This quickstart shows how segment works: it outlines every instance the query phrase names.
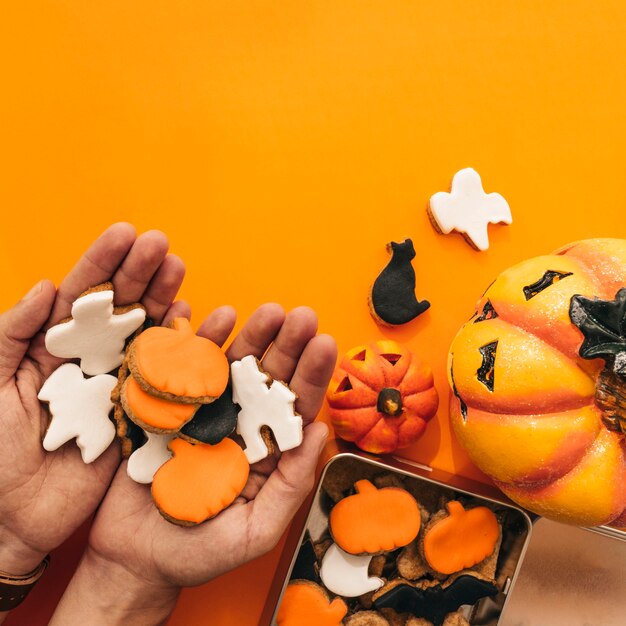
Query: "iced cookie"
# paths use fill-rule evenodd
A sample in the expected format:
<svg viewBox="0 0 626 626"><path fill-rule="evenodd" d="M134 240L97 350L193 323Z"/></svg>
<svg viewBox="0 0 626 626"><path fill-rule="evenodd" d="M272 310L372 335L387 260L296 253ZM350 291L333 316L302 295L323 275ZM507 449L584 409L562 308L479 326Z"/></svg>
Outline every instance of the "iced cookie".
<svg viewBox="0 0 626 626"><path fill-rule="evenodd" d="M114 294L111 283L104 283L83 293L72 305L72 317L52 327L46 332L45 345L49 353L60 358L79 359L82 371L89 375L105 374L116 368L122 363L126 339L142 325L146 317L145 309L139 304L117 307L113 306Z"/></svg>
<svg viewBox="0 0 626 626"><path fill-rule="evenodd" d="M473 566L482 561L494 551L500 532L495 514L487 507L477 507L466 510L460 502L452 501L447 504L447 514L444 512L434 515L424 530L423 551L425 559L433 570L445 574L451 574Z"/></svg>
<svg viewBox="0 0 626 626"><path fill-rule="evenodd" d="M509 206L505 199L498 193L485 194L479 174L470 167L457 172L453 178L451 192L437 192L430 198L429 215L436 231L447 234L454 230L464 235L469 244L479 250L486 250L489 246L487 224L512 224L512 218Z"/></svg>
<svg viewBox="0 0 626 626"><path fill-rule="evenodd" d="M240 446L231 439L225 439L216 445L202 444L192 444L176 437L168 446L174 457L162 465L155 475L152 484L152 494L154 502L161 513L168 521L185 526L196 525L214 516L231 504L244 488L249 474L249 464Z"/></svg>
<svg viewBox="0 0 626 626"><path fill-rule="evenodd" d="M385 582L377 577L370 577L368 572L372 555L356 555L345 552L337 544L332 544L324 555L320 570L320 577L325 587L331 592L344 597L355 597L380 588Z"/></svg>
<svg viewBox="0 0 626 626"><path fill-rule="evenodd" d="M343 600L339 598L330 601L325 591L314 582L299 580L293 580L287 587L283 595L277 616L277 626L342 626L342 621L346 614L348 609Z"/></svg>
<svg viewBox="0 0 626 626"><path fill-rule="evenodd" d="M170 327L153 327L146 330L133 341L128 350L129 367L133 377L144 391L160 398L180 403L198 404L212 402L223 393L228 382L229 367L225 354L217 345L208 339L195 335L187 318L176 318Z"/></svg>
<svg viewBox="0 0 626 626"><path fill-rule="evenodd" d="M237 424L237 417L240 409L232 400L232 386L229 384L223 394L211 404L202 404L190 421L183 426L179 433L180 437L192 443L206 443L214 445L233 433Z"/></svg>
<svg viewBox="0 0 626 626"><path fill-rule="evenodd" d="M118 381L114 376L103 374L85 379L78 365L66 363L53 372L43 385L38 395L39 401L48 402L52 419L43 441L43 448L52 452L74 438L81 451L82 460L86 463L91 463L107 449L115 437L115 427L109 417L112 408L111 393Z"/></svg>
<svg viewBox="0 0 626 626"><path fill-rule="evenodd" d="M148 484L152 482L154 475L159 468L171 458L172 454L168 447L169 444L175 435L171 434L164 435L146 432L147 440L142 446L131 454L128 460L127 469L127 473L130 478L136 482L143 484Z"/></svg>
<svg viewBox="0 0 626 626"><path fill-rule="evenodd" d="M407 239L401 243L392 242L386 247L393 257L374 282L369 298L370 310L375 320L381 324L394 326L408 323L430 307L430 303L426 300L418 301L415 295L415 273L411 261L415 256L415 251L411 239Z"/></svg>
<svg viewBox="0 0 626 626"><path fill-rule="evenodd" d="M351 554L373 554L398 548L407 545L416 538L420 528L421 520L419 507L414 498L405 490L392 487L377 489L369 480L360 480L355 483L356 494L343 499L334 506L330 514L329 525L333 539L342 549Z"/></svg>
<svg viewBox="0 0 626 626"><path fill-rule="evenodd" d="M192 418L201 405L175 402L152 395L143 390L132 375L126 378L121 387L120 400L126 414L132 421L146 431L162 434L169 433L175 433Z"/></svg>
<svg viewBox="0 0 626 626"><path fill-rule="evenodd" d="M262 370L256 358L250 355L231 364L233 399L241 408L238 418L237 431L242 437L246 446L245 453L251 465L258 462L272 452L271 443L263 436L262 429L269 428L279 449L285 451L299 446L302 441L302 417L295 412L294 406L297 396L284 382L272 380L271 376Z"/></svg>

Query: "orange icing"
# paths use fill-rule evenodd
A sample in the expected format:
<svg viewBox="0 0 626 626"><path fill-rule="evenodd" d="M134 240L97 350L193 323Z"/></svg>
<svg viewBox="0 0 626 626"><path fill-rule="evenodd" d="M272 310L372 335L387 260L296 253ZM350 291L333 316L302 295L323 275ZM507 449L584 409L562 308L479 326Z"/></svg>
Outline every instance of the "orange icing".
<svg viewBox="0 0 626 626"><path fill-rule="evenodd" d="M277 626L341 626L342 620L347 612L347 607L342 599L337 598L330 602L321 588L314 583L306 581L297 581L289 584L283 596L277 616Z"/></svg>
<svg viewBox="0 0 626 626"><path fill-rule="evenodd" d="M174 456L156 472L152 485L152 496L159 510L166 516L179 521L196 524L214 516L231 504L241 492L246 483L249 472L249 464L241 447L231 439L226 438L216 445L204 444L192 444L180 439L175 439L168 445Z"/></svg>
<svg viewBox="0 0 626 626"><path fill-rule="evenodd" d="M450 574L475 565L493 553L499 534L499 527L495 514L489 509L485 507L477 507L466 511L459 501L451 501L447 505L449 515L433 525L424 537L424 554L428 563L434 570L446 574Z"/></svg>
<svg viewBox="0 0 626 626"><path fill-rule="evenodd" d="M330 529L335 542L345 551L352 554L374 553L391 550L407 545L417 536L421 522L419 508L414 498L406 491L400 488L388 487L378 490L369 480L360 480L355 485L358 494L345 498L335 505L330 514Z"/></svg>
<svg viewBox="0 0 626 626"><path fill-rule="evenodd" d="M184 396L193 398L210 397L219 397L226 387L229 375L229 366L225 355L217 345L208 339L195 335L188 320L184 318L175 318L171 328L161 327L152 327L142 333L133 344L135 358L131 362L131 368L152 387L176 396Z"/></svg>
<svg viewBox="0 0 626 626"><path fill-rule="evenodd" d="M130 376L125 382L122 392L133 417L142 423L163 431L177 431L188 421L192 418L199 405L178 403L155 397L143 391L134 378Z"/></svg>

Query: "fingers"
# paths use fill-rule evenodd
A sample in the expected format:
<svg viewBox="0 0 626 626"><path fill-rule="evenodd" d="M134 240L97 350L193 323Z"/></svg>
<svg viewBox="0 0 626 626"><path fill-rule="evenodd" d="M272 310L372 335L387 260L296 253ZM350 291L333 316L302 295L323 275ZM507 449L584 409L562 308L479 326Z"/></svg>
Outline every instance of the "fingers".
<svg viewBox="0 0 626 626"><path fill-rule="evenodd" d="M309 341L301 356L290 384L291 389L297 394L296 409L302 416L305 425L315 419L320 409L335 366L337 355L337 348L335 340L330 335L318 335Z"/></svg>
<svg viewBox="0 0 626 626"><path fill-rule="evenodd" d="M234 308L229 306L223 306L214 310L203 322L197 332L198 335L205 337L214 342L221 347L226 341L230 335L236 323L236 312Z"/></svg>
<svg viewBox="0 0 626 626"><path fill-rule="evenodd" d="M189 305L186 301L181 300L173 303L166 312L164 316L162 321L162 325L167 326L176 318L183 317L190 319L191 317L191 309Z"/></svg>
<svg viewBox="0 0 626 626"><path fill-rule="evenodd" d="M175 255L169 254L164 259L154 274L141 300L142 304L146 307L147 314L158 324L162 323L165 315L177 294L183 281L185 273L185 266L183 261ZM184 316L190 318L190 314Z"/></svg>
<svg viewBox="0 0 626 626"><path fill-rule="evenodd" d="M31 340L45 323L50 314L55 299L56 289L51 281L44 280L36 284L24 298L12 308L0 316L0 384L12 378L17 370L29 346Z"/></svg>
<svg viewBox="0 0 626 626"><path fill-rule="evenodd" d="M279 304L268 303L259 307L249 318L226 352L229 362L239 360L248 355L253 355L260 359L265 353L280 330L285 320L285 312Z"/></svg>
<svg viewBox="0 0 626 626"><path fill-rule="evenodd" d="M282 381L289 382L295 371L300 358L309 341L317 334L317 318L315 312L307 307L298 307L288 314L276 338L268 350L263 360L263 369L270 373L272 377Z"/></svg>
<svg viewBox="0 0 626 626"><path fill-rule="evenodd" d="M126 223L118 223L109 227L89 248L62 282L59 288L55 304L51 316L53 323L69 315L73 301L83 292L93 286L109 280L129 252L136 240L136 234L133 226Z"/></svg>
<svg viewBox="0 0 626 626"><path fill-rule="evenodd" d="M305 427L303 442L300 447L283 453L276 469L270 476L253 501L249 506L253 507L249 525L250 532L254 537L251 542L251 549L258 552L253 556L258 556L272 549L313 487L317 462L328 435L328 427L320 421Z"/></svg>

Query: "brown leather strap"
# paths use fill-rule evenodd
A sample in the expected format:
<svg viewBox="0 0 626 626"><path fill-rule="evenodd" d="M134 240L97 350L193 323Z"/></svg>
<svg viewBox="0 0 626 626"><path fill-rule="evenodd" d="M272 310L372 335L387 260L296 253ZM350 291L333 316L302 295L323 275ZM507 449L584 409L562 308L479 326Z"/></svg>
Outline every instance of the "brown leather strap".
<svg viewBox="0 0 626 626"><path fill-rule="evenodd" d="M50 556L48 555L33 571L27 574L17 576L0 571L0 612L4 612L9 611L17 607L25 598L41 577L49 564Z"/></svg>

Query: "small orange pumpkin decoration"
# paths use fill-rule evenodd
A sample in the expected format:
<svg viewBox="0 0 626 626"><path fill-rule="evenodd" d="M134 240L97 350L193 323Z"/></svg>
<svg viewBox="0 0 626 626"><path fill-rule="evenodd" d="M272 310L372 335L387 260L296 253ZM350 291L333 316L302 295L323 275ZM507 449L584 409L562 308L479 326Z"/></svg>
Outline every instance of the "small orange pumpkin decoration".
<svg viewBox="0 0 626 626"><path fill-rule="evenodd" d="M392 487L386 487L379 490L368 479L355 482L356 494L342 499L332 509L329 520L331 534L336 544L346 552L357 555L364 554L373 554L394 549L409 544L418 534L421 522L419 508L413 496L403 489Z"/></svg>
<svg viewBox="0 0 626 626"><path fill-rule="evenodd" d="M181 439L176 438L168 445L174 456L159 468L154 477L152 484L152 494L154 502L161 513L168 520L181 525L195 525L214 516L231 504L244 488L249 474L249 464L241 447L231 439L226 438L216 445L204 444L192 444Z"/></svg>
<svg viewBox="0 0 626 626"><path fill-rule="evenodd" d="M499 536L499 528L497 520L493 512L485 507L478 507L466 510L459 501L451 501L447 505L449 515L437 521L429 528L424 537L423 549L425 558L428 563L435 571L445 574L451 574L479 563L493 552Z"/></svg>
<svg viewBox="0 0 626 626"><path fill-rule="evenodd" d="M147 390L166 399L178 402L199 403L211 402L222 394L228 382L229 368L226 356L218 346L209 339L195 335L187 318L176 318L170 327L152 327L143 332L131 345L129 365L134 378Z"/></svg>
<svg viewBox="0 0 626 626"><path fill-rule="evenodd" d="M422 435L428 422L436 413L438 406L438 395L434 386L431 368L406 348L391 340L384 340L371 344L353 348L344 356L334 374L327 395L330 416L336 435L346 440L355 442L358 447L374 454L389 453L413 443Z"/></svg>
<svg viewBox="0 0 626 626"><path fill-rule="evenodd" d="M492 478L511 499L534 512L557 521L592 526L625 519L626 511L626 288L626 239L596 239L573 243L551 254L527 260L501 273L479 300L474 317L461 329L451 345L449 357L449 380L452 390L450 413L455 435L474 463Z"/></svg>
<svg viewBox="0 0 626 626"><path fill-rule="evenodd" d="M283 596L277 616L277 626L341 626L343 619L347 613L348 609L344 601L340 597L330 601L324 590L315 583L305 580L297 580L289 583Z"/></svg>

